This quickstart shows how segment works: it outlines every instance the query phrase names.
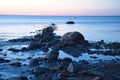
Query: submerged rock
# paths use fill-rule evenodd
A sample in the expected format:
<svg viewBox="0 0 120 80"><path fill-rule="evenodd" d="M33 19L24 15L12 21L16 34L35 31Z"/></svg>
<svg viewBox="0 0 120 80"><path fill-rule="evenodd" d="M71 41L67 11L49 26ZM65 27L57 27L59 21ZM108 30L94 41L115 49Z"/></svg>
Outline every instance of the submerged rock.
<svg viewBox="0 0 120 80"><path fill-rule="evenodd" d="M75 22L73 21L70 21L66 22L66 24L75 24Z"/></svg>
<svg viewBox="0 0 120 80"><path fill-rule="evenodd" d="M62 38L62 44L65 45L77 44L81 44L85 42L85 38L84 37L81 33L77 32L69 32L65 34L64 34Z"/></svg>

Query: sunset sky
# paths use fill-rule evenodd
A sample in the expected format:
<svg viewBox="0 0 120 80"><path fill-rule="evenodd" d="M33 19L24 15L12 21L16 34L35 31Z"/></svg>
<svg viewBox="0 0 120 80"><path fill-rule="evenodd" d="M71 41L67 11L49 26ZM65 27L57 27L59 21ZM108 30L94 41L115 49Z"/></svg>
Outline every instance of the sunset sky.
<svg viewBox="0 0 120 80"><path fill-rule="evenodd" d="M120 0L0 0L0 14L10 14L15 15L13 14L18 15L71 15L75 16L82 15L120 15Z"/></svg>

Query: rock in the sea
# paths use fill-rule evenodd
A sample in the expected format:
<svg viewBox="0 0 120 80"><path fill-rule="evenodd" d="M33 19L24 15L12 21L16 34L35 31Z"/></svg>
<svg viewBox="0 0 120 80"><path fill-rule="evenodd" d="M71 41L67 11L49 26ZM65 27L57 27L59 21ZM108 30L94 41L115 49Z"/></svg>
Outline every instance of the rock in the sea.
<svg viewBox="0 0 120 80"><path fill-rule="evenodd" d="M79 64L75 62L71 63L70 63L67 69L68 72L75 73L79 71L80 69L80 64Z"/></svg>
<svg viewBox="0 0 120 80"><path fill-rule="evenodd" d="M15 52L19 52L21 50L13 48L10 48L7 50Z"/></svg>
<svg viewBox="0 0 120 80"><path fill-rule="evenodd" d="M3 50L1 49L0 49L1 52Z"/></svg>
<svg viewBox="0 0 120 80"><path fill-rule="evenodd" d="M85 42L85 38L84 37L81 33L77 32L69 32L65 34L64 34L62 38L62 44L65 45L77 44L81 44Z"/></svg>
<svg viewBox="0 0 120 80"><path fill-rule="evenodd" d="M46 59L51 60L58 60L59 54L59 52L57 51L52 50L48 52L46 56Z"/></svg>
<svg viewBox="0 0 120 80"><path fill-rule="evenodd" d="M15 66L18 67L22 66L21 65L21 63L19 62L14 62L9 65Z"/></svg>
<svg viewBox="0 0 120 80"><path fill-rule="evenodd" d="M4 58L0 57L0 63L9 62L11 61L9 60L5 60Z"/></svg>
<svg viewBox="0 0 120 80"><path fill-rule="evenodd" d="M66 24L75 24L75 22L73 21L70 21L66 22Z"/></svg>
<svg viewBox="0 0 120 80"><path fill-rule="evenodd" d="M70 58L65 58L64 57L63 62L66 62L71 63L72 61L72 59Z"/></svg>
<svg viewBox="0 0 120 80"><path fill-rule="evenodd" d="M0 63L5 62L5 59L4 59L0 57Z"/></svg>

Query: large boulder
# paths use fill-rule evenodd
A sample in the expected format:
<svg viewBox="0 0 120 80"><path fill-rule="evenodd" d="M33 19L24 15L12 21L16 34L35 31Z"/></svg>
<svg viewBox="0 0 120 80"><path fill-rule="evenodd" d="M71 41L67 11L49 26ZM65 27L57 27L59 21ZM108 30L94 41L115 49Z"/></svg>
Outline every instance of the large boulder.
<svg viewBox="0 0 120 80"><path fill-rule="evenodd" d="M85 38L84 37L81 33L77 32L69 32L65 34L64 34L62 38L62 43L66 45L67 44L68 45L77 44L81 44L85 42Z"/></svg>

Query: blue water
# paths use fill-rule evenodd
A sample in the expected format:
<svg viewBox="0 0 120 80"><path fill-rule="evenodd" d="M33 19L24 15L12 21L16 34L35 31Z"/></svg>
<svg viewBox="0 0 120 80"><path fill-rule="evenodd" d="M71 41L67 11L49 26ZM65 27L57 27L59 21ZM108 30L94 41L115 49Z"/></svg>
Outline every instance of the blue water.
<svg viewBox="0 0 120 80"><path fill-rule="evenodd" d="M29 33L32 32L34 32L36 30L44 28L44 27L49 25L49 24L53 23L57 24L58 29L57 29L56 33L59 35L62 35L67 32L72 31L78 31L82 33L85 37L88 40L93 41L97 41L102 39L106 41L119 41L120 43L120 16L25 16L7 15L0 15L0 39L3 40L11 39L20 37L24 36L33 35ZM74 25L70 25L64 24L68 21L70 21L71 20L75 22L75 24Z"/></svg>
<svg viewBox="0 0 120 80"><path fill-rule="evenodd" d="M53 23L62 24L66 23L66 21L71 20L75 21L77 25L78 24L120 24L120 16L22 16L8 15L0 15L0 24L7 24L5 25L9 24L7 25L14 24L12 25L17 24L49 24Z"/></svg>

